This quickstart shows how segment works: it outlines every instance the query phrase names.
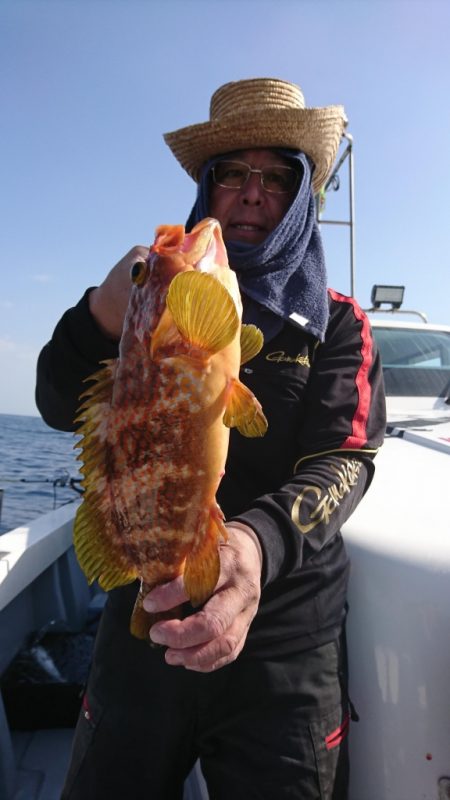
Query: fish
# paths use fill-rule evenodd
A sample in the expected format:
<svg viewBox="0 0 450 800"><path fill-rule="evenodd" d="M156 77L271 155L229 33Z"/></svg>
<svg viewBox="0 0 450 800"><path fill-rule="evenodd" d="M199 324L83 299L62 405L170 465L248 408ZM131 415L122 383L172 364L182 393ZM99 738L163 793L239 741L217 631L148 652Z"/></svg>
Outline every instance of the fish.
<svg viewBox="0 0 450 800"><path fill-rule="evenodd" d="M131 271L132 286L117 358L102 361L98 370L87 379L89 386L81 395L76 422L83 497L74 521L74 546L80 565L90 584L96 580L105 592L139 579L140 587L130 621L130 632L139 639L148 639L150 627L157 619L183 615L180 608L157 615L145 612L142 599L153 588L182 575L185 590L194 608L210 598L218 581L220 569L219 546L227 537L224 516L215 498L224 473L231 427L248 437L264 436L268 425L259 401L239 379L239 366L254 357L263 346L263 335L255 325L242 325L242 302L236 275L229 266L219 221L206 217L187 234L183 225L159 225L147 259L134 264Z"/></svg>

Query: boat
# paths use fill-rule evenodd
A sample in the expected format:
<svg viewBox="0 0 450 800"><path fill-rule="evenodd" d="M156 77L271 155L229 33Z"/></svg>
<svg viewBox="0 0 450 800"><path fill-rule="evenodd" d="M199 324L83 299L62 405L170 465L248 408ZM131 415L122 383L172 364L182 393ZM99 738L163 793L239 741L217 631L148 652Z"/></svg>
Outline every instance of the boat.
<svg viewBox="0 0 450 800"><path fill-rule="evenodd" d="M450 673L450 527L447 499L450 482L450 325L429 323L423 311L404 309L405 286L373 285L370 308L365 309L381 354L386 392L387 426L385 443L377 455L374 483L342 530L351 563L348 598L347 629L351 699L359 717L350 735L350 800L447 800L450 796L450 718L448 700L448 677ZM349 159L349 216L345 223L350 231L351 296L355 286L353 170L351 136L346 149L324 188L335 189L337 170L345 158Z"/></svg>
<svg viewBox="0 0 450 800"><path fill-rule="evenodd" d="M390 320L372 319L372 329L381 349L386 388L388 422L385 442L376 459L375 477L368 493L342 530L351 562L347 621L351 698L360 717L351 737L351 800L443 800L450 797L450 717L447 699L450 668L450 527L447 498L450 482L450 326Z"/></svg>
<svg viewBox="0 0 450 800"><path fill-rule="evenodd" d="M450 669L450 536L447 501L450 472L450 326L429 324L421 314L421 322L398 321L402 311L401 287L375 286L368 312L381 350L387 391L388 424L386 442L377 457L373 486L342 530L352 563L348 598L348 634L351 699L359 717L350 736L351 779L349 800L443 800L450 797L450 717L447 700ZM44 635L82 637L96 625L105 598L100 589L89 588L74 556L72 530L77 503L59 508L0 537L0 675L4 675L30 640L38 651ZM29 730L12 725L6 687L0 700L0 800L58 800L73 738L73 724L50 727L41 723L56 717L47 693L42 720ZM354 289L352 138L345 134L345 149L324 189L336 188L338 169L349 159L350 212L349 225L351 246L352 294ZM198 762L185 784L184 800L209 800ZM65 698L80 707L80 686L66 681L62 691L53 680L53 704L65 688ZM44 670L58 669L46 659Z"/></svg>
<svg viewBox="0 0 450 800"><path fill-rule="evenodd" d="M0 800L59 800L69 759L76 718L81 704L82 680L70 682L52 658L52 648L48 641L72 643L78 656L82 655L86 664L85 679L94 637L92 631L104 605L105 595L97 586L89 587L76 559L72 539L74 517L79 502L58 508L0 537L0 673L3 677L0 701ZM185 783L184 800L207 800L206 786L198 763ZM33 660L34 670L41 668L37 678L27 676L11 686L4 678L19 653L19 666L27 658L27 670Z"/></svg>

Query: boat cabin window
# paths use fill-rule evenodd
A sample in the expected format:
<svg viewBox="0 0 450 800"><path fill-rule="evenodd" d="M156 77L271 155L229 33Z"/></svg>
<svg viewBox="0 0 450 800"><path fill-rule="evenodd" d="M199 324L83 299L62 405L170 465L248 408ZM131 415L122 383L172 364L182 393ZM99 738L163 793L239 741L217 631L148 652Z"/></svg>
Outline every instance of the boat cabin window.
<svg viewBox="0 0 450 800"><path fill-rule="evenodd" d="M450 390L450 333L443 331L422 330L413 328L394 328L373 327L373 333L380 349L387 396L419 396L448 397Z"/></svg>

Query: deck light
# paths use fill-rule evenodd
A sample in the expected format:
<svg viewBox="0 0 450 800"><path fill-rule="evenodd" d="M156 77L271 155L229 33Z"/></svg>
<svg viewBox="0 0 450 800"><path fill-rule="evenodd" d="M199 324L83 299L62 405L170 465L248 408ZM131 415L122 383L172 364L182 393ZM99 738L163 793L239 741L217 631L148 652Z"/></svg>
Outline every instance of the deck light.
<svg viewBox="0 0 450 800"><path fill-rule="evenodd" d="M399 309L402 304L404 295L405 286L374 285L371 294L371 301L374 308L379 308L383 304L390 304L392 308Z"/></svg>

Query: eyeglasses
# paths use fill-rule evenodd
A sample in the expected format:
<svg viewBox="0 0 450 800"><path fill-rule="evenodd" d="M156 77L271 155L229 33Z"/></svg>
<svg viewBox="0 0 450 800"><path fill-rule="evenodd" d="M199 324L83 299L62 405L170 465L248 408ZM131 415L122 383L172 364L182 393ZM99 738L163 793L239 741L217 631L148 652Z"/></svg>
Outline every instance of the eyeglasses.
<svg viewBox="0 0 450 800"><path fill-rule="evenodd" d="M263 167L262 169L254 169L249 165L243 162L223 160L214 165L211 170L214 183L219 186L229 189L241 189L247 182L252 174L259 174L263 189L269 192L278 193L287 193L293 191L298 184L299 178L299 174L296 169L288 166L275 165Z"/></svg>

